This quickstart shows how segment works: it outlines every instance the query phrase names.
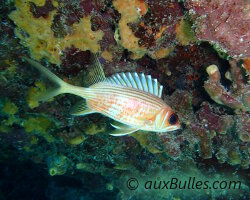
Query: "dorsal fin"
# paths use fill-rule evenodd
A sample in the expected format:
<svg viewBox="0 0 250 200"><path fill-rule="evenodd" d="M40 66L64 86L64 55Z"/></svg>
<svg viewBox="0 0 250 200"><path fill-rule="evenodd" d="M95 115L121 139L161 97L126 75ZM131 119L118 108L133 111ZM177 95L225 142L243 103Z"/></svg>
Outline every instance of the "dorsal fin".
<svg viewBox="0 0 250 200"><path fill-rule="evenodd" d="M138 89L143 91L148 92L152 94L161 98L163 89L163 86L158 83L157 79L152 79L150 74L145 76L142 72L139 76L136 72L132 73L128 72L129 73L125 73L121 72L123 73L117 73L106 79L107 82L114 84L130 87Z"/></svg>
<svg viewBox="0 0 250 200"><path fill-rule="evenodd" d="M90 66L88 70L88 74L87 78L88 80L86 82L88 86L92 85L96 83L105 81L106 79L102 66L97 56L96 55L92 55L91 58L92 65Z"/></svg>
<svg viewBox="0 0 250 200"><path fill-rule="evenodd" d="M87 100L82 100L80 101L72 107L71 112L69 112L73 115L78 116L82 116L90 114L95 113L95 111L88 108L86 101Z"/></svg>

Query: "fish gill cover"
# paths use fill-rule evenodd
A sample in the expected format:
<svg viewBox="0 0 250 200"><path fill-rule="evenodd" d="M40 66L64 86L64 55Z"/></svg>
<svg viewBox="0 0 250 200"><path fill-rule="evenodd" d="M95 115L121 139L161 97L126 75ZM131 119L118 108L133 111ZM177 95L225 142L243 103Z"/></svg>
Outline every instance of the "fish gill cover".
<svg viewBox="0 0 250 200"><path fill-rule="evenodd" d="M0 120L0 199L7 199L192 199L249 199L247 176L249 171L250 95L249 77L250 67L250 5L248 0L187 0L183 1L171 0L24 0L9 1L5 0L0 2ZM114 137L109 135L115 129L109 124L115 121L98 113L85 116L71 116L70 110L81 98L68 94L60 95L46 102L41 102L36 99L53 85L21 58L28 57L40 63L68 83L79 86L88 86L89 77L94 73L91 69L93 64L91 56L97 56L107 77L119 72L132 72L143 73L157 79L164 88L163 99L176 113L181 123L181 129L172 132L158 133L139 131L126 136Z"/></svg>

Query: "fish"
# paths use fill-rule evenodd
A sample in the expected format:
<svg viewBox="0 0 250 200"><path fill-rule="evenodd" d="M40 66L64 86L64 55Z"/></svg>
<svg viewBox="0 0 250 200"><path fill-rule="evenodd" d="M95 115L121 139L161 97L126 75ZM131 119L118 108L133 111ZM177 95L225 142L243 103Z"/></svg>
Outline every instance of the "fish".
<svg viewBox="0 0 250 200"><path fill-rule="evenodd" d="M57 85L57 87L48 90L36 98L39 101L46 101L60 94L72 94L80 97L83 99L71 109L71 114L75 116L85 116L94 113L99 113L114 120L111 124L115 129L109 135L116 136L121 136L128 135L140 130L159 133L163 133L173 131L180 129L180 122L178 116L171 107L164 102L162 98L163 86L159 84L158 79L152 79L151 75L139 74L135 72L118 73L106 78L101 64L96 56L93 56L92 75L89 79L89 87L83 87L72 85L64 81L39 63L27 57L23 57L23 59L42 73L51 81Z"/></svg>

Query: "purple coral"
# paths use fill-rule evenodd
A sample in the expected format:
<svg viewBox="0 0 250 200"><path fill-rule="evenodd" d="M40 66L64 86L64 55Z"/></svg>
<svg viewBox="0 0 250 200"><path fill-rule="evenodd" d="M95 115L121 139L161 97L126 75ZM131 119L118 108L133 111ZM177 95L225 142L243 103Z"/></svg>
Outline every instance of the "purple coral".
<svg viewBox="0 0 250 200"><path fill-rule="evenodd" d="M86 69L87 67L87 65L91 64L91 59L90 61L91 56L91 52L89 50L85 51L81 51L81 50L76 48L73 46L70 48L66 48L64 51L64 53L61 59L62 59L62 65L60 69L60 73L64 74L66 76L70 75L68 74L75 76L82 70Z"/></svg>
<svg viewBox="0 0 250 200"><path fill-rule="evenodd" d="M249 110L250 101L249 84L246 84L243 78L243 76L241 70L237 65L236 61L233 60L229 62L231 67L230 70L233 83L230 91L226 91L228 90L220 83L221 77L220 73L217 66L215 65L211 65L207 68L207 72L209 75L209 80L204 83L204 87L207 92L214 101L220 104L225 105L233 109L241 110L245 111Z"/></svg>
<svg viewBox="0 0 250 200"><path fill-rule="evenodd" d="M240 114L238 115L237 116L237 132L239 139L243 142L247 142L245 143L249 142L250 138L250 119L248 114Z"/></svg>
<svg viewBox="0 0 250 200"><path fill-rule="evenodd" d="M42 17L47 18L49 14L49 12L53 11L56 8L53 5L51 0L46 0L44 6L38 6L34 3L33 2L29 2L30 4L30 10L35 18L37 18Z"/></svg>
<svg viewBox="0 0 250 200"><path fill-rule="evenodd" d="M200 40L204 40L208 41L213 44L218 44L220 48L224 49L230 56L235 57L240 57L245 58L250 57L250 48L249 44L250 40L250 15L249 17L250 7L248 1L242 0L203 0L197 1L191 0L187 0L184 6L188 9L189 13L195 21L195 29L196 35Z"/></svg>

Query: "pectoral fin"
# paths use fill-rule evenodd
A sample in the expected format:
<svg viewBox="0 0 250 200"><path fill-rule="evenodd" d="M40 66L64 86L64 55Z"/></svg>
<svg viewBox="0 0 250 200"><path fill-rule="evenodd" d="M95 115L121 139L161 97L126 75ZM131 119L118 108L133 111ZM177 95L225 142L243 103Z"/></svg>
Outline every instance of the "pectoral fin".
<svg viewBox="0 0 250 200"><path fill-rule="evenodd" d="M110 135L115 136L122 136L131 134L137 131L138 129L139 131L138 127L134 128L136 127L130 127L132 128L122 129L117 129L110 134Z"/></svg>
<svg viewBox="0 0 250 200"><path fill-rule="evenodd" d="M117 129L127 129L131 128L131 127L125 124L120 123L116 121L112 122L114 123L110 123L111 126Z"/></svg>

